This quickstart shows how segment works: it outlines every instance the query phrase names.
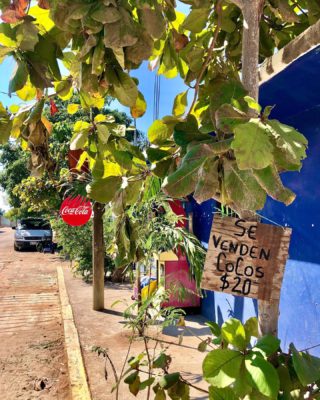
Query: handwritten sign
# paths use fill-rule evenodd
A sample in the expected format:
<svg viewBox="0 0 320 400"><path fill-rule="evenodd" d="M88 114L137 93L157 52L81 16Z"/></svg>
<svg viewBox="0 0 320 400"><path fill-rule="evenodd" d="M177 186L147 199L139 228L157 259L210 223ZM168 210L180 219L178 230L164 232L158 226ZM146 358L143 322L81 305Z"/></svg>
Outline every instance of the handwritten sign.
<svg viewBox="0 0 320 400"><path fill-rule="evenodd" d="M201 286L204 289L228 293L239 296L248 297L264 300L279 299L285 265L288 255L291 233L290 227L285 229L276 226L227 217L223 217L216 215L213 223Z"/></svg>

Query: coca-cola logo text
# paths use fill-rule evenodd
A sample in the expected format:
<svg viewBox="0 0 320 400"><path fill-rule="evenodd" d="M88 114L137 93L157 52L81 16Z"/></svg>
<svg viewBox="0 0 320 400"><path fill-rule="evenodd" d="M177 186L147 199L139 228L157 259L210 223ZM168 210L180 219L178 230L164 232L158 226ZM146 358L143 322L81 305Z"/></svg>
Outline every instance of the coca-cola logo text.
<svg viewBox="0 0 320 400"><path fill-rule="evenodd" d="M91 203L81 196L77 196L76 198L72 198L68 197L63 202L60 209L60 214L63 220L68 224L74 226L80 226L86 224L90 220L92 213L92 207Z"/></svg>

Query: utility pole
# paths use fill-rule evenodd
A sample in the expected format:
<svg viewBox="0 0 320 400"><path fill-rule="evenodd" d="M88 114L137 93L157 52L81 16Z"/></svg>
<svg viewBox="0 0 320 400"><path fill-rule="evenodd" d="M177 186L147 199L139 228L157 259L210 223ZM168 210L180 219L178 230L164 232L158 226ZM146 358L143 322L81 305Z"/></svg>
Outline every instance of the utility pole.
<svg viewBox="0 0 320 400"><path fill-rule="evenodd" d="M104 309L104 265L105 251L103 229L103 225L104 205L95 201L93 208L94 215L93 218L93 239L92 243L93 247L93 310L100 311Z"/></svg>

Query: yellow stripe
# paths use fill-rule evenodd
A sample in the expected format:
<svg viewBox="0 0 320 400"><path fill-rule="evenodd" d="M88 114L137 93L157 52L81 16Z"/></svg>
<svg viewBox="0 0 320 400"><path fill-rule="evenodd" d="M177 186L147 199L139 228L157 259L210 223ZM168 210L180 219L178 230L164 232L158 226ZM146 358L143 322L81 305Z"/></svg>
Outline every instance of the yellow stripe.
<svg viewBox="0 0 320 400"><path fill-rule="evenodd" d="M63 271L61 266L57 266L57 270L59 290L62 316L64 328L65 342L67 354L70 385L71 386L72 400L92 400L89 388L85 369L82 356L78 333L74 320L73 314L65 284Z"/></svg>

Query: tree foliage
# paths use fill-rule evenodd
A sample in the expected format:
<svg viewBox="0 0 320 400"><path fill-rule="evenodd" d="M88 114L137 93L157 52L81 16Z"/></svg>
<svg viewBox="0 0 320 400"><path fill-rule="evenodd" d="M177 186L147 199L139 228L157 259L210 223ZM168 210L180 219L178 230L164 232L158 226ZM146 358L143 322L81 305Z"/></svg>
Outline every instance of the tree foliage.
<svg viewBox="0 0 320 400"><path fill-rule="evenodd" d="M28 0L1 1L2 17L3 22L0 26L1 58L12 56L15 60L16 66L9 84L8 94L15 93L23 100L38 100L21 108L12 117L1 107L1 142L5 142L10 135L20 140L23 148L31 151L31 161L34 172L53 171L55 166L48 149L52 127L43 111L46 98L70 100L75 89L79 95L81 108L103 108L105 96L112 96L129 108L135 118L144 114L146 106L143 94L139 92L138 81L130 76L130 70L138 68L144 60L150 60L150 68L170 78L180 75L193 97L191 105L187 105L187 91L177 95L173 105L173 114L153 123L148 134L152 147L152 169L140 150L126 140L124 127L115 120L94 115L90 120L76 121L70 148L85 150L82 162L87 158L93 177L87 188L88 196L104 203L128 196L122 182L143 180L150 174L166 179L163 189L172 196L182 196L195 192L199 201L214 198L235 209L254 210L262 208L267 195L288 205L294 200L294 194L282 185L279 174L284 171L299 170L305 157L306 139L294 129L269 118L270 107L263 111L247 94L240 81L238 72L241 68L241 52L243 17L237 1L181 1L191 6L187 16L178 11L175 1L135 0L130 2L102 1L69 1L47 0L31 6ZM314 1L264 1L260 29L260 62L282 47L319 18L320 8ZM68 113L75 115L81 110L79 104L69 102ZM62 77L59 66L61 61L70 74ZM130 190L139 191L142 185L129 185ZM47 94L52 86L56 95Z"/></svg>

